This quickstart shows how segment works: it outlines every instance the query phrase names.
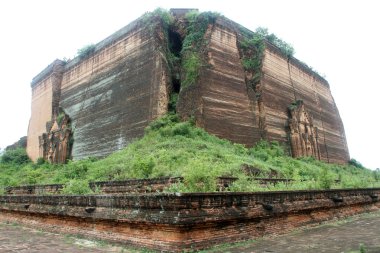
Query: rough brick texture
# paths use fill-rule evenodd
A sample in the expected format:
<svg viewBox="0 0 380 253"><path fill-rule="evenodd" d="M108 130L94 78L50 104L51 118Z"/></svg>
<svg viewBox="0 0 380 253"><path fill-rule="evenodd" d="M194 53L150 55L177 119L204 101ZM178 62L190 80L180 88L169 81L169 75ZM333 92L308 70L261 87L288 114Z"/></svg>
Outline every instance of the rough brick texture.
<svg viewBox="0 0 380 253"><path fill-rule="evenodd" d="M183 177L161 177L163 178L143 179L132 179L120 181L110 181L90 182L89 185L93 191L102 194L115 194L138 193L155 193L162 192L173 184L183 182ZM26 185L22 186L6 187L5 191L7 195L22 195L29 194L33 195L56 194L60 194L65 185L61 184L49 184L47 185ZM232 183L239 178L234 177L217 177L217 186L216 191L225 191ZM256 181L263 186L270 184L274 185L280 182L286 183L294 180L289 179L266 178L250 178L250 180Z"/></svg>
<svg viewBox="0 0 380 253"><path fill-rule="evenodd" d="M72 150L72 156L75 160L93 156L105 156L126 146L134 138L142 136L148 123L167 112L168 94L167 64L162 48L165 43L162 27L157 20L150 20L152 29L144 29L143 21L137 20L96 45L95 53L86 58L78 57L63 66L59 89L57 93L51 83L55 74L53 70L57 63L55 62L35 78L32 84L32 115L28 132L28 154L34 161L43 156L39 154L38 137L46 132L46 123L54 120L52 105L57 108L57 98L60 107L71 119L74 143Z"/></svg>
<svg viewBox="0 0 380 253"><path fill-rule="evenodd" d="M261 71L260 89L253 89L248 81L249 77L242 65L242 53L239 49L239 41L243 40L242 29L247 33L253 33L221 16L215 23L208 26L201 51L205 64L200 67L199 78L196 83L180 89L177 107L177 112L184 118L195 117L196 125L217 136L250 146L262 139L281 141L288 149L290 155L312 155L327 162L344 163L349 160L349 155L343 125L327 81L293 57L288 58L277 48L266 41ZM169 45L166 29L178 29L170 32L184 35L183 28L166 28L157 17L146 20L142 18L135 21L96 45L94 53L86 58L78 57L67 63L56 61L34 78L32 84L32 112L28 132L28 154L34 160L41 157L38 138L46 131L46 122L53 121L60 107L71 120L74 143L71 150L73 159L81 159L92 156L103 157L126 146L134 139L143 136L144 128L153 120L167 112L170 93L174 90L173 77L185 76L180 71L180 61L175 62L173 68L169 68ZM289 124L291 117L287 107L297 100L303 100L305 114L311 117L307 124L310 130L304 129L305 122L297 118L297 128L290 129ZM301 140L300 147L291 143L291 131L297 131L302 128L300 133L293 134L293 138Z"/></svg>
<svg viewBox="0 0 380 253"><path fill-rule="evenodd" d="M370 189L311 191L297 191L246 193L203 193L175 194L100 195L84 196L0 196L0 220L16 221L31 225L37 225L47 229L77 234L167 251L178 251L203 248L217 244L255 238L270 233L281 233L303 225L316 223L336 217L342 217L368 211L378 210L380 206L378 199L380 194L380 188Z"/></svg>

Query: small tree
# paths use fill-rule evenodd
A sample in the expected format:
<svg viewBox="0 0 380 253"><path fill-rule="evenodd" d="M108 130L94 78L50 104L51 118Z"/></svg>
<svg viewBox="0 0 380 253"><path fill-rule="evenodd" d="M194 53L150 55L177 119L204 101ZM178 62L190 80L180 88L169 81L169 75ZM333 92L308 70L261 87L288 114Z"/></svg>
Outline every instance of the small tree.
<svg viewBox="0 0 380 253"><path fill-rule="evenodd" d="M374 172L373 170L373 175L375 180L378 181L380 181L380 168L377 168Z"/></svg>
<svg viewBox="0 0 380 253"><path fill-rule="evenodd" d="M22 165L27 163L31 161L30 160L24 148L15 148L17 149L12 149L6 150L4 154L1 157L1 162L4 163L11 163L19 165Z"/></svg>
<svg viewBox="0 0 380 253"><path fill-rule="evenodd" d="M325 189L330 189L334 182L334 178L333 174L329 171L327 167L323 167L319 176L318 181L320 188Z"/></svg>

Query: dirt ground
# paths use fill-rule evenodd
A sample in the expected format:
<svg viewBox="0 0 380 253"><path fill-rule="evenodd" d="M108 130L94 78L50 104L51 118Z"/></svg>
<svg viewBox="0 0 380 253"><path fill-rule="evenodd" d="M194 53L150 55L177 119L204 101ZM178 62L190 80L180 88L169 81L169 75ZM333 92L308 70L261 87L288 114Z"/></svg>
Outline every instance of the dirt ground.
<svg viewBox="0 0 380 253"><path fill-rule="evenodd" d="M296 253L300 252L304 253L308 252L312 253L316 252L321 253L349 253L360 252L360 247L362 252L371 253L380 253L380 212L366 214L353 217L344 220L329 222L316 227L300 229L289 234L262 238L257 240L219 246L201 252L208 253L215 252L234 253L253 252L262 253ZM150 252L149 250L137 249L112 245L101 241L95 241L59 234L47 232L36 229L24 227L16 224L10 224L0 223L0 253L22 252L33 253L59 253L63 252L68 253L129 252Z"/></svg>

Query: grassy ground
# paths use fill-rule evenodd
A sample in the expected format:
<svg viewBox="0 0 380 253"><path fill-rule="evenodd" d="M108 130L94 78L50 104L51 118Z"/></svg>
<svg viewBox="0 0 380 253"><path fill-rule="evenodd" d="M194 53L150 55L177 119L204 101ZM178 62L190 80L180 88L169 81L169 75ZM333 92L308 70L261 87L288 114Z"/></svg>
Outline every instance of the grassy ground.
<svg viewBox="0 0 380 253"><path fill-rule="evenodd" d="M299 189L357 188L362 187L373 187L380 186L379 173L358 166L327 164L311 158L294 159L286 155L283 148L277 143L261 142L253 148L249 148L220 139L195 126L190 122L180 122L176 115L167 115L148 126L144 137L132 143L126 148L103 159L90 158L85 160L70 162L64 165L53 165L41 162L36 164L26 161L20 154L14 155L15 159L9 159L9 154L4 154L0 166L0 187L33 184L66 183L65 193L81 194L92 193L88 186L88 181L113 180L121 180L131 178L151 178L163 176L184 176L184 182L170 187L167 191L183 192L216 191L216 176L234 176L240 178L228 190L233 191L245 191ZM294 184L280 184L263 188L249 180L240 167L244 163L261 169L263 177L267 176L271 169L277 171L282 177L294 179ZM341 180L339 184L333 183L337 179ZM18 149L19 153L25 152Z"/></svg>

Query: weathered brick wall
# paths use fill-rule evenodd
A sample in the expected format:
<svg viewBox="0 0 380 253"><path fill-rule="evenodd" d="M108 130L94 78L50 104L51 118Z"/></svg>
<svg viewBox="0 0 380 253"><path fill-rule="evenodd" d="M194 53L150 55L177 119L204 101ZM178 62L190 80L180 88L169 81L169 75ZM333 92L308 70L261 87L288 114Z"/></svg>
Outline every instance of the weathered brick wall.
<svg viewBox="0 0 380 253"><path fill-rule="evenodd" d="M6 194L11 195L20 195L31 194L36 195L55 194L59 194L62 190L64 186L63 184L50 184L48 185L27 185L23 186L7 187L4 189Z"/></svg>
<svg viewBox="0 0 380 253"><path fill-rule="evenodd" d="M114 194L137 193L153 193L162 192L166 188L173 184L183 181L183 177L165 177L167 178L144 179L135 179L120 181L110 181L96 182L90 183L90 187L94 190L106 194Z"/></svg>
<svg viewBox="0 0 380 253"><path fill-rule="evenodd" d="M120 181L110 181L90 182L89 187L95 192L99 194L118 194L141 193L156 193L165 191L169 187L174 184L180 183L184 181L183 177L161 177L163 178L143 179L132 179ZM25 185L21 186L7 187L4 189L6 194L11 195L23 195L28 194L35 195L56 194L60 194L64 188L64 184L49 184L45 185ZM218 177L215 191L226 191L231 184L239 178L233 177ZM291 179L267 178L250 178L251 181L256 181L263 186L270 184L274 185L280 182L285 183L295 181Z"/></svg>
<svg viewBox="0 0 380 253"><path fill-rule="evenodd" d="M275 47L267 44L264 57L262 72L262 78L260 83L263 91L262 96L265 108L265 121L268 140L276 140L285 143L289 143L289 132L288 125L289 115L288 106L296 100L303 100L306 109L313 118L314 126L318 128L318 136L319 148L322 160L334 163L346 163L349 159L349 155L343 125L337 108L331 93L328 82L318 75L304 67L298 60L293 58L289 62L285 56Z"/></svg>
<svg viewBox="0 0 380 253"><path fill-rule="evenodd" d="M39 136L46 132L46 123L52 120L54 112L58 109L62 76L64 63L60 60L56 60L37 76L32 80L32 92L31 115L28 128L27 143L27 152L30 158L34 161L41 156L39 146Z"/></svg>
<svg viewBox="0 0 380 253"><path fill-rule="evenodd" d="M242 56L239 52L239 41L244 39L239 26L231 21L224 19L218 19L216 23L208 28L204 38L207 43L206 48L201 50L208 52L206 56L208 64L201 69L198 82L191 87L181 90L178 109L180 116L194 115L198 126L217 136L250 146L263 139L284 143L291 154L290 132L289 125L290 114L288 107L297 100L302 100L306 110L313 119L314 127L317 127L317 137L321 160L333 163L346 163L349 159L349 154L343 124L329 87L327 81L307 67L295 58L288 59L278 48L267 42L265 44L261 78L259 83L260 89L251 87L248 80L252 74L244 71L242 64Z"/></svg>
<svg viewBox="0 0 380 253"><path fill-rule="evenodd" d="M95 192L103 194L115 194L138 193L152 193L163 192L165 188L166 188L173 184L178 183L183 181L183 177L161 177L163 178L145 179L132 179L120 181L110 181L90 182L89 187ZM28 195L26 194L35 195L60 194L65 186L64 184L48 184L46 185L27 185L10 187L6 187L4 190L7 195Z"/></svg>
<svg viewBox="0 0 380 253"><path fill-rule="evenodd" d="M152 120L167 112L168 92L168 86L166 78L166 64L160 51L156 45L160 43L150 30L139 27L135 27L120 40L104 48L88 59L73 66L67 65L62 84L61 106L71 117L74 129L74 143L72 154L74 159L79 159L91 156L105 156L126 146L132 139L142 136L144 129ZM162 29L158 25L156 29Z"/></svg>
<svg viewBox="0 0 380 253"><path fill-rule="evenodd" d="M157 19L144 22L151 22L148 28L142 20L137 20L96 45L95 53L84 59L77 57L65 65L59 81L51 71L43 71L39 76L46 75L46 80L36 80L33 85L32 115L28 133L28 153L34 161L39 157L38 150L38 137L46 131L46 122L52 120L53 112L59 105L71 119L73 131L74 144L72 150L72 157L77 160L91 156L105 156L126 146L132 139L142 136L144 128L153 120L167 112L169 85L167 63L162 48L166 43L161 24ZM51 83L52 78L58 84L52 88Z"/></svg>
<svg viewBox="0 0 380 253"><path fill-rule="evenodd" d="M202 110L201 125L205 130L222 138L226 138L234 142L251 145L261 137L258 130L256 110L254 104L247 91L244 72L241 62L237 45L237 40L235 32L226 28L221 25L216 25L212 27L208 50L208 61L210 66L202 71L200 82L202 86Z"/></svg>
<svg viewBox="0 0 380 253"><path fill-rule="evenodd" d="M86 58L77 57L63 66L63 62L55 62L36 77L32 84L32 113L28 133L28 153L34 161L39 157L38 137L46 130L46 122L51 120L60 106L71 119L74 143L72 149L72 155L75 160L93 156L105 156L128 145L133 139L142 136L144 128L153 120L166 113L172 84L172 75L175 71L169 69L167 55L168 42L165 34L168 33L158 18L145 19L140 18L97 44L94 53ZM276 47L266 43L259 92L248 82L249 75L242 65L242 53L238 46L243 37L240 26L225 18L218 18L214 24L208 26L201 51L206 64L200 68L198 83L181 88L177 108L179 114L184 118L195 116L197 126L203 127L211 134L250 146L262 139L275 140L285 143L290 153L288 106L297 99L304 100L305 110L314 118L314 125L318 130L317 139L321 159L329 162L344 163L350 160L342 122L329 88L328 82L292 57L289 61ZM179 65L173 68L179 71Z"/></svg>
<svg viewBox="0 0 380 253"><path fill-rule="evenodd" d="M380 206L378 199L380 194L380 188L370 189L335 190L319 191L297 191L245 193L200 193L166 194L103 195L79 196L0 196L0 221L14 221L36 225L52 230L83 235L162 250L177 251L205 248L217 244L255 238L270 233L281 233L303 225L316 223L337 217L342 217L368 211L378 210Z"/></svg>

